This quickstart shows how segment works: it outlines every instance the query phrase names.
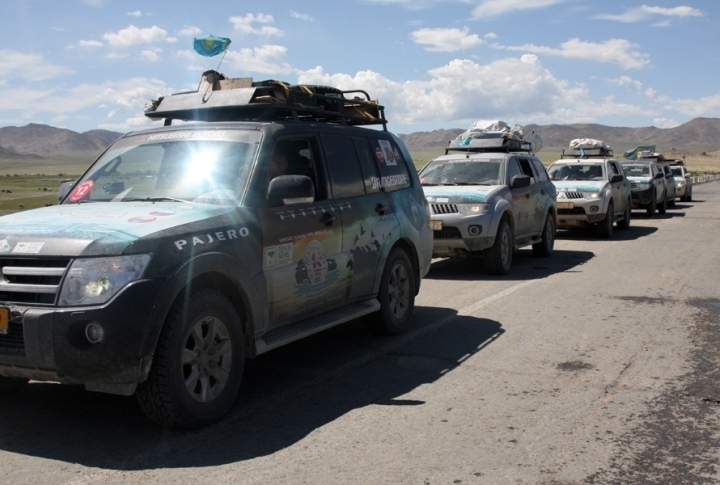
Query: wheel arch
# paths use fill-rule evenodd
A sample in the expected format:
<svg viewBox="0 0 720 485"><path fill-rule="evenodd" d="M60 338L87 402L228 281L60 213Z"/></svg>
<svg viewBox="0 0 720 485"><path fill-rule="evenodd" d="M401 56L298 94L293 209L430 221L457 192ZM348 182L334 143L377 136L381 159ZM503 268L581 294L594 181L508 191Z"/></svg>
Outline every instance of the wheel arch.
<svg viewBox="0 0 720 485"><path fill-rule="evenodd" d="M415 245L412 241L406 238L401 238L393 244L389 253L396 248L399 248L406 252L410 258L415 282L415 295L419 294L420 282L420 266L419 262L420 258L419 254Z"/></svg>
<svg viewBox="0 0 720 485"><path fill-rule="evenodd" d="M142 349L142 356L147 358L146 370L149 371L161 330L172 307L178 299L182 298L199 289L212 289L221 293L230 299L243 323L244 337L247 357L255 357L255 333L256 323L264 318L262 311L263 305L260 297L254 289L251 276L239 261L223 253L206 253L184 263L168 281L152 313L150 324Z"/></svg>

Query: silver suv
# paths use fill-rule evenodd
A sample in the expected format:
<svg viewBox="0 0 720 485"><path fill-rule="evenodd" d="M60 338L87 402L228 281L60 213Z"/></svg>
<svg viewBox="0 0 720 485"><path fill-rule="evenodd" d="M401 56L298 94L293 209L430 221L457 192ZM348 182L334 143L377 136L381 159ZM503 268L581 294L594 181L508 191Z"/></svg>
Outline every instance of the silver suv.
<svg viewBox="0 0 720 485"><path fill-rule="evenodd" d="M478 255L482 257L490 274L503 275L510 271L513 253L516 248L531 245L536 256L547 257L553 252L557 224L555 203L556 192L541 162L534 154L530 143L501 137L483 137L451 142L444 155L429 162L420 172L420 179L432 211L431 220L434 236L433 257L463 257Z"/></svg>
<svg viewBox="0 0 720 485"><path fill-rule="evenodd" d="M625 175L619 162L613 158L611 151L600 149L584 149L581 154L578 150L564 151L561 159L552 163L548 170L549 176L558 190L557 200L558 228L569 228L596 225L599 237L612 238L615 222L619 229L627 229L630 224L632 201L630 183Z"/></svg>

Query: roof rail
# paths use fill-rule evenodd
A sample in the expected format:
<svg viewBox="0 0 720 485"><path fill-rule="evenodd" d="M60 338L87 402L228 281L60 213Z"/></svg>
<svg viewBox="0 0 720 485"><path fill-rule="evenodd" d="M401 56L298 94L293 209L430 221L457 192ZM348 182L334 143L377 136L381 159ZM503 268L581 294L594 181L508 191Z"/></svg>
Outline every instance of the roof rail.
<svg viewBox="0 0 720 485"><path fill-rule="evenodd" d="M532 142L524 140L519 140L505 137L502 133L486 133L481 136L474 136L470 138L451 140L445 150L446 155L451 151L459 151L479 153L500 152L506 153L513 152L524 152L533 153L533 146Z"/></svg>
<svg viewBox="0 0 720 485"><path fill-rule="evenodd" d="M571 149L563 149L561 156L561 158L605 158L614 157L612 150L604 148L597 148Z"/></svg>
<svg viewBox="0 0 720 485"><path fill-rule="evenodd" d="M306 121L354 125L382 125L387 132L387 121L384 114L384 107L362 90L341 90L327 86L291 85L285 82L272 80L253 82L251 78L228 79L214 71L206 71L197 91L183 92L165 96L153 101L145 107L145 115L152 119L164 119L167 127L173 120L196 121Z"/></svg>

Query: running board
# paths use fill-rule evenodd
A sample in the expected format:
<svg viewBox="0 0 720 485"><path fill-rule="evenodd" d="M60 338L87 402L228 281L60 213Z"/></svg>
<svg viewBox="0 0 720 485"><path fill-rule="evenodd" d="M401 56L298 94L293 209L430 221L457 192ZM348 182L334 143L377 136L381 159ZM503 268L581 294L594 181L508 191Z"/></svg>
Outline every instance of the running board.
<svg viewBox="0 0 720 485"><path fill-rule="evenodd" d="M335 311L307 320L296 323L268 333L256 341L256 356L279 347L338 325L345 323L363 316L380 310L381 306L377 299L373 299L361 303L341 308Z"/></svg>

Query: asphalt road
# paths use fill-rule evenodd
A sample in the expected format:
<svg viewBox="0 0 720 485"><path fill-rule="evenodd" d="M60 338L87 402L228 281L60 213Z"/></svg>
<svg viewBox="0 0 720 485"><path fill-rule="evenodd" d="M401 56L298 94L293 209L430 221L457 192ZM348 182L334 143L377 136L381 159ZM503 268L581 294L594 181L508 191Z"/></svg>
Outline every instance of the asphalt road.
<svg viewBox="0 0 720 485"><path fill-rule="evenodd" d="M613 241L597 240L591 232L560 232L554 257L536 260L528 249L517 252L510 276L488 277L477 263L465 260L435 261L417 300L413 328L405 335L389 338L370 335L356 321L249 360L240 399L228 417L218 424L193 432L163 430L148 422L132 398L89 393L78 387L32 383L16 396L0 401L0 484L172 483L323 484L644 484L719 483L720 444L720 294L717 281L720 270L720 183L695 186L693 203L683 203L652 219L636 211L629 231L616 231Z"/></svg>

